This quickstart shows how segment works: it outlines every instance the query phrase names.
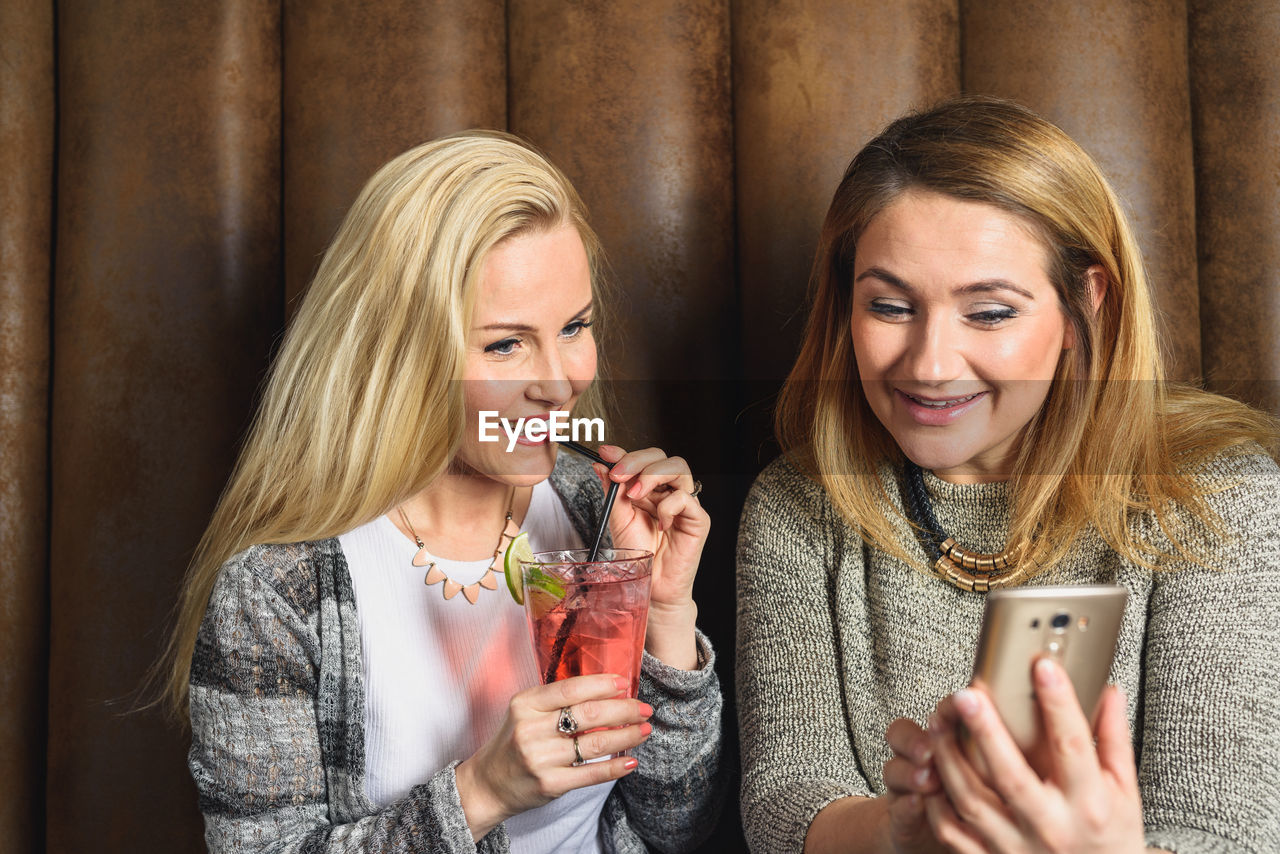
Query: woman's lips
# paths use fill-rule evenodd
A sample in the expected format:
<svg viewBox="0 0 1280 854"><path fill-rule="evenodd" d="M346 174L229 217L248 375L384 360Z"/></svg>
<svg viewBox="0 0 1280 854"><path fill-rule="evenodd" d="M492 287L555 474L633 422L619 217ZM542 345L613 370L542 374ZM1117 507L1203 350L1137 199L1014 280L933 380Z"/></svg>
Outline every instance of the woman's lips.
<svg viewBox="0 0 1280 854"><path fill-rule="evenodd" d="M946 397L928 397L906 393L900 389L895 389L895 393L904 405L908 413L917 423L928 426L944 426L952 423L968 412L987 396L988 392L984 391L971 394Z"/></svg>
<svg viewBox="0 0 1280 854"><path fill-rule="evenodd" d="M527 446L538 446L547 444L549 440L549 429L550 413L543 413L537 415L527 416L524 424L516 441L517 444ZM544 426L541 435L543 437L535 441L528 438L527 432L530 425L538 421Z"/></svg>

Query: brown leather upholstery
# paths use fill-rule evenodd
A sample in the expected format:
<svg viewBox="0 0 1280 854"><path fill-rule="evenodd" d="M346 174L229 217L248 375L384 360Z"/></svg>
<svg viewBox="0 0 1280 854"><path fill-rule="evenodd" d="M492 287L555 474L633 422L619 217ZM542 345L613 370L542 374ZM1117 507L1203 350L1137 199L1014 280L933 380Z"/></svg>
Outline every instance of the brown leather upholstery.
<svg viewBox="0 0 1280 854"><path fill-rule="evenodd" d="M54 27L52 3L0 3L0 153L0 266L0 556L0 737L0 838L15 851L35 851L43 847L47 650L47 554L49 321L55 120Z"/></svg>
<svg viewBox="0 0 1280 854"><path fill-rule="evenodd" d="M273 337L281 326L280 255L280 23L277 5L264 0L101 3L86 0L59 4L59 141L52 423L48 797L48 851L197 851L201 843L194 789L185 770L185 737L150 713L127 713L149 662L156 659L181 575L224 481Z"/></svg>
<svg viewBox="0 0 1280 854"><path fill-rule="evenodd" d="M1280 413L1280 64L1276 60L1276 45L1280 44L1280 7L1275 4L1202 0L1191 3L1190 52L1192 67L1192 105L1196 174L1196 208L1204 371L1209 387Z"/></svg>
<svg viewBox="0 0 1280 854"><path fill-rule="evenodd" d="M589 203L621 293L616 328L605 331L628 441L656 444L690 458L716 522L697 586L702 620L718 647L725 686L732 692L734 524L768 427L766 398L790 365L805 308L804 293L818 226L838 177L859 145L902 110L963 90L1015 96L1059 121L1099 158L1132 208L1166 316L1173 370L1280 411L1280 65L1280 12L1270 0L1115 3L1108 0L776 0L631 0L560 3L532 0L338 2L334 0L65 0L53 2L0 2L0 600L0 836L7 851L202 851L199 812L185 766L185 736L150 712L125 714L146 669L158 653L179 580L233 459L273 342L355 192L382 161L421 140L471 126L508 128L533 140L567 171ZM709 851L741 845L732 804Z"/></svg>

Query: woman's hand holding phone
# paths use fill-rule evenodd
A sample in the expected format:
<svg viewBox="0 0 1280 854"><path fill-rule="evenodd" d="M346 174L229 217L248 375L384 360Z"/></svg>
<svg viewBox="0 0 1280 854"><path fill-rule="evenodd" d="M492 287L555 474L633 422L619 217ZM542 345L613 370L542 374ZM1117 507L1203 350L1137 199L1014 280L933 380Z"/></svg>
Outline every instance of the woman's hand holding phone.
<svg viewBox="0 0 1280 854"><path fill-rule="evenodd" d="M890 724L885 736L894 755L884 766L883 771L886 793L889 840L897 854L932 854L946 851L946 847L939 842L925 816L925 798L941 792L938 776L933 763L933 748L928 733L913 720L900 718Z"/></svg>
<svg viewBox="0 0 1280 854"><path fill-rule="evenodd" d="M1092 731L1064 669L1046 657L1034 666L1034 687L1044 727L1043 754L1046 764L1043 775L1034 770L1015 742L983 690L969 687L944 699L929 722L928 737L932 761L941 789L922 796L925 816L934 836L951 850L964 854L1028 852L1146 852L1141 802L1123 695L1115 686L1104 690ZM961 724L966 730L977 764L967 758L956 736Z"/></svg>

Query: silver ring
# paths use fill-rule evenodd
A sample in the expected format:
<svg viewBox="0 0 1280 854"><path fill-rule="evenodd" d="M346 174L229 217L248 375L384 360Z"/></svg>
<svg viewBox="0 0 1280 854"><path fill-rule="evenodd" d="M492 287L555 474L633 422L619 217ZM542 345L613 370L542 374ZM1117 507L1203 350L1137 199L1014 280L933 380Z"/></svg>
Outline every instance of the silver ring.
<svg viewBox="0 0 1280 854"><path fill-rule="evenodd" d="M572 740L575 754L575 759L572 763L572 767L576 767L585 764L585 761L580 750L579 737L575 735Z"/></svg>
<svg viewBox="0 0 1280 854"><path fill-rule="evenodd" d="M561 733L567 735L572 735L576 733L578 729L578 723L573 715L569 706L566 706L561 709L557 724L557 730Z"/></svg>
<svg viewBox="0 0 1280 854"><path fill-rule="evenodd" d="M703 486L701 482L695 479L694 482L694 486L690 493L691 496L696 497L702 492Z"/></svg>

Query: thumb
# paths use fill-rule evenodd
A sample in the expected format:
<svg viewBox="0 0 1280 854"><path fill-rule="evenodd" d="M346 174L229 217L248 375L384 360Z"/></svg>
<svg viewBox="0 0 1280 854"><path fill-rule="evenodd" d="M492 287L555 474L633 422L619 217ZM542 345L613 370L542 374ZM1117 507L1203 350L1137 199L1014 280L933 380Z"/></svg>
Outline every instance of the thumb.
<svg viewBox="0 0 1280 854"><path fill-rule="evenodd" d="M895 850L903 848L909 849L928 842L932 835L932 830L926 819L922 798L917 792L909 795L900 795L892 796L888 799L889 829L890 840Z"/></svg>

